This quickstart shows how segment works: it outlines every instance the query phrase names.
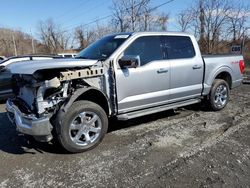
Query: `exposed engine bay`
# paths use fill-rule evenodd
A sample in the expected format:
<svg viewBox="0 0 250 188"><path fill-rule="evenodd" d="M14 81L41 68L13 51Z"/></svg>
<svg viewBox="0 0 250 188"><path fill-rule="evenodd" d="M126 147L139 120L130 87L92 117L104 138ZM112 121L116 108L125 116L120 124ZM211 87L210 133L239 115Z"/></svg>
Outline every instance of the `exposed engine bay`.
<svg viewBox="0 0 250 188"><path fill-rule="evenodd" d="M63 102L72 95L77 89L91 86L96 88L102 91L104 90L104 75L103 77L104 72L103 67L88 67L90 68L76 69L54 69L42 70L36 71L33 75L29 75L17 74L13 75L13 90L16 98L12 101L18 105L23 113L28 114L35 115L36 117L51 116L58 110Z"/></svg>

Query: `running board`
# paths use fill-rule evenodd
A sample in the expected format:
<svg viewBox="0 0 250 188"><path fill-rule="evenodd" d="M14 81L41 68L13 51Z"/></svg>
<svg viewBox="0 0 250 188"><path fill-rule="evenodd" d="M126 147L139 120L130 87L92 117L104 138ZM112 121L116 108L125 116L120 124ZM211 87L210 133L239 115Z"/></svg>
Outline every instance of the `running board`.
<svg viewBox="0 0 250 188"><path fill-rule="evenodd" d="M160 106L152 108L144 109L145 110L136 111L124 114L117 115L117 119L123 121L139 117L146 115L152 114L164 111L171 109L175 109L176 108L193 104L201 102L201 99L190 99L192 100L188 100L171 104Z"/></svg>

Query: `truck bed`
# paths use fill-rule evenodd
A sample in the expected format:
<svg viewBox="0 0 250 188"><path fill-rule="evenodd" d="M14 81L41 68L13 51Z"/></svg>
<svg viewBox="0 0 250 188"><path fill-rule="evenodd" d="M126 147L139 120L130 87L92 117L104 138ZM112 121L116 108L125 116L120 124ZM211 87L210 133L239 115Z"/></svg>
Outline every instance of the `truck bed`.
<svg viewBox="0 0 250 188"><path fill-rule="evenodd" d="M231 83L230 88L233 88L239 86L242 82L242 73L240 72L239 63L242 59L243 61L243 56L241 55L224 54L222 55L202 55L202 57L204 61L205 66L204 83L204 91L203 95L207 95L210 90L211 85L212 87L213 80L217 77L219 72L221 73L225 72L230 73L230 79Z"/></svg>

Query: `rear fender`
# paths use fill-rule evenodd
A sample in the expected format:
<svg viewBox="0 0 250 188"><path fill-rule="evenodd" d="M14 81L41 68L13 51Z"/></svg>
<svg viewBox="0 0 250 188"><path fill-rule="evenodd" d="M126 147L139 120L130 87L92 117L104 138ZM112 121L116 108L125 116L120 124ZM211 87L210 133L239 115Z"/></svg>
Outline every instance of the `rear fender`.
<svg viewBox="0 0 250 188"><path fill-rule="evenodd" d="M220 73L225 72L229 73L233 81L234 77L233 79L233 72L231 68L227 66L221 66L223 67L219 67L219 68L215 70L213 74L210 74L206 72L205 74L209 74L208 78L207 76L204 82L204 88L203 95L208 95L210 91L212 85L215 79ZM210 71L212 72L213 72L213 71Z"/></svg>

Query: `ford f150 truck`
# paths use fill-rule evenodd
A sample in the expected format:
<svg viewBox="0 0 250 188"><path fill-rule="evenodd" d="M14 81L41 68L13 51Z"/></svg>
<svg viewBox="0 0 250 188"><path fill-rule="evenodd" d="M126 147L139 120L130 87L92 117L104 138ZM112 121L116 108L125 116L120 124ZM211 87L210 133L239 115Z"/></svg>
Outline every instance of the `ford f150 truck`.
<svg viewBox="0 0 250 188"><path fill-rule="evenodd" d="M183 33L161 32L136 32L109 35L94 43L82 51L73 59L44 60L33 62L22 62L8 66L13 75L13 90L16 96L7 100L6 107L10 121L16 125L18 131L25 134L32 135L36 140L50 142L54 136L68 152L81 152L91 149L100 143L108 129L108 121L109 117L115 117L119 120L126 120L162 111L205 101L212 110L221 110L226 106L229 100L229 91L242 83L242 73L244 69L244 62L242 56L202 56L195 38L191 35Z"/></svg>

